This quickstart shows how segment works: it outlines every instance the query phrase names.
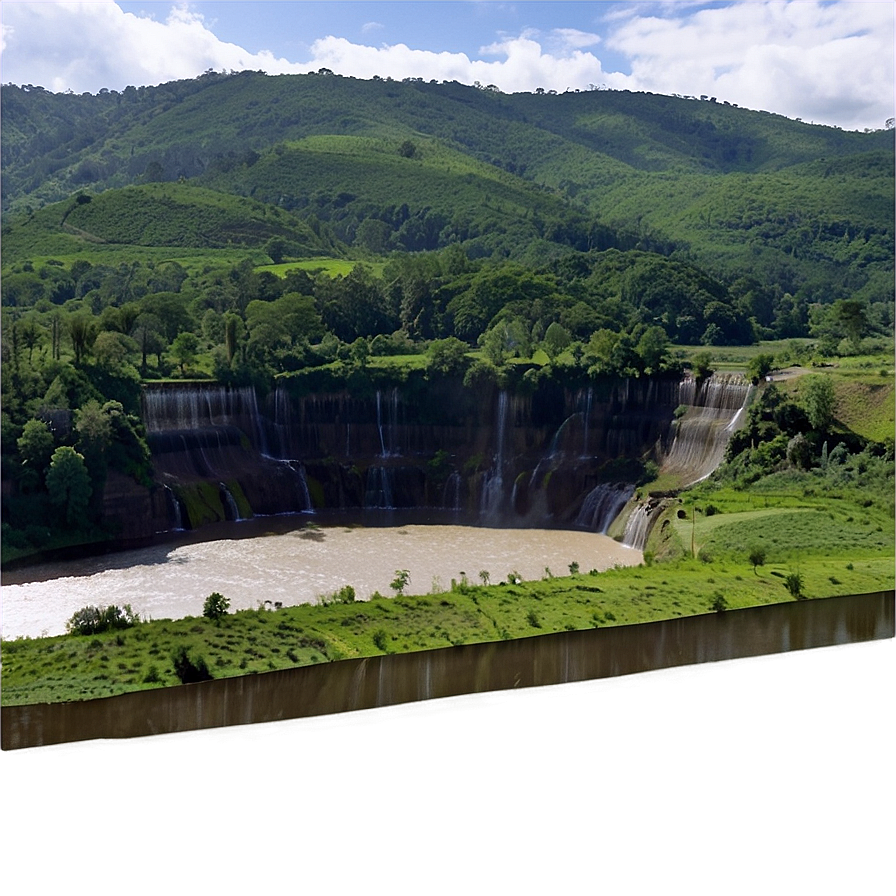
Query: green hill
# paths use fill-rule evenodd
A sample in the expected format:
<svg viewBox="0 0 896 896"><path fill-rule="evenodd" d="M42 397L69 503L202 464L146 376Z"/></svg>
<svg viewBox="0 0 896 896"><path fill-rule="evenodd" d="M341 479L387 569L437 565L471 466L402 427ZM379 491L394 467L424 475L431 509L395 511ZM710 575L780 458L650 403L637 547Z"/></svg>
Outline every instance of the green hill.
<svg viewBox="0 0 896 896"><path fill-rule="evenodd" d="M796 296L805 320L808 304L854 297L892 303L894 174L893 131L849 132L703 99L615 91L509 94L447 82L362 80L326 74L269 77L254 71L91 95L57 95L38 88L3 87L3 208L7 211L34 209L84 190L93 193L149 181L175 182L181 179L268 202L314 222L329 222L340 239L369 251L429 249L452 242L467 242L470 255L513 252L516 257L538 258L557 244L581 249L632 246L682 254L728 281L748 274L776 298ZM416 148L413 156L399 154L405 142Z"/></svg>
<svg viewBox="0 0 896 896"><path fill-rule="evenodd" d="M82 193L67 201L49 205L29 215L14 216L4 228L4 263L11 264L36 256L68 256L87 249L96 257L103 257L102 248L109 246L156 247L202 249L262 248L272 240L279 240L284 253L292 257L333 256L342 254L342 249L335 241L319 236L302 220L284 210L241 197L189 184L150 184L109 190L94 196Z"/></svg>

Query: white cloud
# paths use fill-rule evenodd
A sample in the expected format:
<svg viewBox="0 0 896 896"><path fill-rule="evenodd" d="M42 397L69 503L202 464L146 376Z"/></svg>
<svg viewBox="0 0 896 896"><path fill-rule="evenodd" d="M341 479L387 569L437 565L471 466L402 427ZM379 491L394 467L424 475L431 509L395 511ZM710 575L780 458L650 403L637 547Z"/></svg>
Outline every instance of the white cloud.
<svg viewBox="0 0 896 896"><path fill-rule="evenodd" d="M605 44L631 59L631 75L623 80L632 89L714 96L748 107L850 128L881 127L893 113L894 55L894 9L892 3L868 2L765 1L736 3L722 8L706 8L673 17L640 15L635 5L625 20L617 24Z"/></svg>
<svg viewBox="0 0 896 896"><path fill-rule="evenodd" d="M373 31L377 31L383 29L384 27L381 23L373 21L365 23L361 28L362 33L368 33Z"/></svg>
<svg viewBox="0 0 896 896"><path fill-rule="evenodd" d="M186 6L173 6L164 22L126 13L112 2L7 2L3 3L3 81L39 84L51 90L93 91L193 77L206 70L257 69L274 74L311 72L323 67L348 76L434 79L497 85L504 92L579 89L602 82L613 88L696 95L707 94L744 106L851 128L880 127L893 113L893 4L884 2L797 0L751 0L718 7L690 2L621 4L607 10L604 36L572 28L504 34L474 54L417 50L402 43L372 46L331 35L310 42L310 58L297 63L263 51L256 53L218 39L204 19ZM608 71L592 49L600 46L602 55L615 52L614 67L630 71ZM373 35L380 24L371 20L361 30Z"/></svg>
<svg viewBox="0 0 896 896"><path fill-rule="evenodd" d="M585 32L576 29L568 28L556 28L551 32L558 40L563 45L573 48L578 48L597 45L603 39L597 34Z"/></svg>
<svg viewBox="0 0 896 896"><path fill-rule="evenodd" d="M115 3L80 2L4 3L4 37L3 82L32 83L56 92L70 89L76 92L95 92L102 88L121 89L128 85L158 84L169 80L194 77L208 69L222 70L261 69L273 72L306 71L308 66L294 65L267 52L253 54L236 45L219 40L208 28L201 17L184 7L173 7L164 22L123 12Z"/></svg>

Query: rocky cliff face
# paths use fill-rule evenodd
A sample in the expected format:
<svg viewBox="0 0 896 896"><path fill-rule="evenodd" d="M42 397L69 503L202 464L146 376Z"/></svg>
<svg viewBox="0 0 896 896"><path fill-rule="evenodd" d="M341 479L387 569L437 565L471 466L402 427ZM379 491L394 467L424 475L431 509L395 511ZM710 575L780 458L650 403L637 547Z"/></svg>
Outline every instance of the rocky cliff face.
<svg viewBox="0 0 896 896"><path fill-rule="evenodd" d="M578 389L547 384L525 394L512 394L493 387L479 391L444 382L422 389L391 387L360 396L342 392L293 396L282 386L260 403L253 389L229 390L218 386L148 387L144 400L144 414L157 480L165 494L169 528L200 526L207 522L263 514L335 509L439 508L461 512L487 523L506 525L577 525L603 532L631 495L646 460L662 461L672 444L674 413L688 387L669 378L597 382Z"/></svg>

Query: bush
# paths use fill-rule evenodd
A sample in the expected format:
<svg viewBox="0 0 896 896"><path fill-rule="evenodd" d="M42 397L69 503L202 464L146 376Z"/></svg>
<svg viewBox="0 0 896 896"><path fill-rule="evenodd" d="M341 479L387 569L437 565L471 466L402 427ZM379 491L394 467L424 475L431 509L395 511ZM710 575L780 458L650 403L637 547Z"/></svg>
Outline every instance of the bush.
<svg viewBox="0 0 896 896"><path fill-rule="evenodd" d="M82 635L95 634L107 631L127 628L139 623L139 616L133 612L128 603L122 607L111 605L104 608L89 606L77 610L65 625L69 633Z"/></svg>
<svg viewBox="0 0 896 896"><path fill-rule="evenodd" d="M390 587L395 591L397 596L404 596L404 590L408 585L410 578L410 574L408 570L404 569L395 571L395 577L390 583Z"/></svg>
<svg viewBox="0 0 896 896"><path fill-rule="evenodd" d="M172 656L175 673L179 680L183 684L212 680L212 676L203 657L191 658L185 646L181 645Z"/></svg>
<svg viewBox="0 0 896 896"><path fill-rule="evenodd" d="M710 605L710 609L718 613L724 612L728 607L728 603L721 591L714 591L713 599Z"/></svg>
<svg viewBox="0 0 896 896"><path fill-rule="evenodd" d="M214 592L205 599L203 610L203 616L217 623L223 615L226 615L231 601L218 592Z"/></svg>
<svg viewBox="0 0 896 896"><path fill-rule="evenodd" d="M387 632L381 628L373 632L372 638L373 642L377 649L383 652L387 652Z"/></svg>
<svg viewBox="0 0 896 896"><path fill-rule="evenodd" d="M788 574L785 578L785 586L790 593L792 597L798 600L803 598L803 578L801 574L797 572L793 572Z"/></svg>

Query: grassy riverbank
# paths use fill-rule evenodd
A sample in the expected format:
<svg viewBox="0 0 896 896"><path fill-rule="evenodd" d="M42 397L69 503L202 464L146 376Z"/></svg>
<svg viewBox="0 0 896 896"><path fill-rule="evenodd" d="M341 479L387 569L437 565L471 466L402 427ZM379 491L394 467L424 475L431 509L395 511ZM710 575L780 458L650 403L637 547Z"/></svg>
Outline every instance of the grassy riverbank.
<svg viewBox="0 0 896 896"><path fill-rule="evenodd" d="M196 664L201 656L213 677L230 677L354 657L421 650L475 642L533 636L549 632L628 624L793 600L787 577L799 576L801 598L815 598L893 588L893 527L878 529L876 512L868 523L826 518L841 531L838 548L832 549L820 510L786 503L796 498L791 494L777 507L720 513L681 521L670 508L670 522L649 546L678 557L667 562L509 584L474 585L461 581L449 592L344 603L334 599L314 605L241 611L223 616L217 623L203 617L145 622L128 629L94 635L15 640L3 643L3 705L79 700L178 684L172 657L183 647ZM765 562L753 569L746 545L755 543L756 532L777 520L785 537L797 521L805 521L807 534L816 531L824 551L805 546L790 549L769 544ZM699 556L687 556L693 534ZM755 537L744 538L743 526Z"/></svg>

